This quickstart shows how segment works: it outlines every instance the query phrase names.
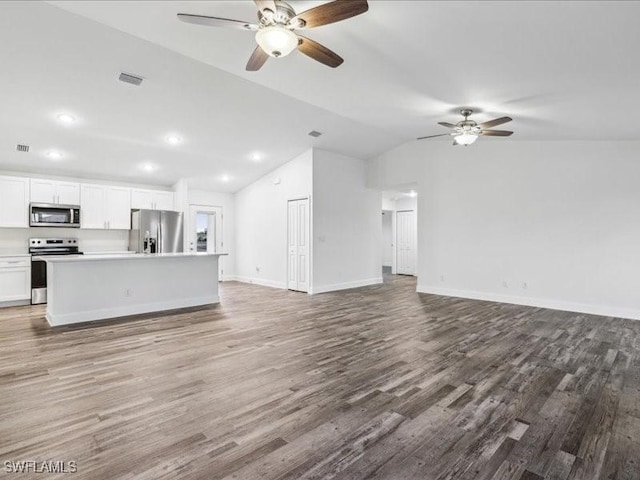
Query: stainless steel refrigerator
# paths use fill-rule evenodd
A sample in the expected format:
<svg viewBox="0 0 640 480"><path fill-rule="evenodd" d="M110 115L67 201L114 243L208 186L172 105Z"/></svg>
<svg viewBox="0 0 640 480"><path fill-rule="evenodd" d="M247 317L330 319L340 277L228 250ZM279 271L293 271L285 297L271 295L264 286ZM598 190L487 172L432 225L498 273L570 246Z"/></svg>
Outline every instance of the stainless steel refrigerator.
<svg viewBox="0 0 640 480"><path fill-rule="evenodd" d="M129 237L129 249L141 253L172 253L183 252L183 214L179 212L151 210L140 210L134 209L131 213L131 229Z"/></svg>

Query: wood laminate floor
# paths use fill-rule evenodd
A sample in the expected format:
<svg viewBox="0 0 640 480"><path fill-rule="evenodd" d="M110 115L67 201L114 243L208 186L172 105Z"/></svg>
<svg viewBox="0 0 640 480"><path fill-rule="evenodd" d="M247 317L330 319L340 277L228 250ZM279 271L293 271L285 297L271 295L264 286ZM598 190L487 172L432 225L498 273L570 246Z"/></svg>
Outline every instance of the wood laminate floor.
<svg viewBox="0 0 640 480"><path fill-rule="evenodd" d="M77 461L78 473L63 478L94 479L392 479L640 479L640 322L485 302L416 294L413 277L386 276L386 285L313 296L237 283L222 284L222 304L212 308L70 328L49 329L40 306L0 310L0 478L56 478L52 475L4 474L4 461L32 460Z"/></svg>

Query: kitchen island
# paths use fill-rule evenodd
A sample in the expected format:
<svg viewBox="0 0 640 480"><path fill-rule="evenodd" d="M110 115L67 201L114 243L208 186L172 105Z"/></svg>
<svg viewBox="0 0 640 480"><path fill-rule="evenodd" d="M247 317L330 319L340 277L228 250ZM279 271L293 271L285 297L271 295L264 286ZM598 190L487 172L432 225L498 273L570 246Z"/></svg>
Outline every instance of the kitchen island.
<svg viewBox="0 0 640 480"><path fill-rule="evenodd" d="M46 318L51 326L65 325L145 313L218 303L218 259L222 254L200 253L169 253L165 254L119 254L64 256L40 256L47 264L47 278L48 298Z"/></svg>

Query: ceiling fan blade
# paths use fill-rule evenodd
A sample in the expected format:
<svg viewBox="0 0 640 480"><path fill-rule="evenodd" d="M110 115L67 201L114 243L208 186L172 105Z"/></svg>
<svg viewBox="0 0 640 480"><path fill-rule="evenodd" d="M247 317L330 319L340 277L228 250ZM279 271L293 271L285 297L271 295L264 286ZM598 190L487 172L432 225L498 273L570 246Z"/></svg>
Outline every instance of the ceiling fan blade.
<svg viewBox="0 0 640 480"><path fill-rule="evenodd" d="M292 21L299 20L303 20L305 25L299 28L312 28L341 21L364 13L368 10L368 5L367 0L334 0L334 1L305 11L297 15Z"/></svg>
<svg viewBox="0 0 640 480"><path fill-rule="evenodd" d="M456 125L446 122L438 122L438 124L447 128L451 128L452 129L456 127Z"/></svg>
<svg viewBox="0 0 640 480"><path fill-rule="evenodd" d="M452 134L447 133L445 134L441 134L426 136L422 137L418 137L417 140L427 139L432 138L443 136L449 136Z"/></svg>
<svg viewBox="0 0 640 480"><path fill-rule="evenodd" d="M258 45L252 54L246 66L246 71L256 71L260 69L264 64L269 57L269 55Z"/></svg>
<svg viewBox="0 0 640 480"><path fill-rule="evenodd" d="M275 1L273 0L254 0L254 2L260 11L265 11L263 10L267 9L271 10L274 13L276 13L276 8Z"/></svg>
<svg viewBox="0 0 640 480"><path fill-rule="evenodd" d="M512 121L512 118L505 116L506 117L501 117L493 120L478 124L478 126L484 129L490 128L496 126Z"/></svg>
<svg viewBox="0 0 640 480"><path fill-rule="evenodd" d="M324 46L304 36L298 36L300 42L298 48L301 52L313 59L330 67L335 68L342 64L344 60L338 55Z"/></svg>
<svg viewBox="0 0 640 480"><path fill-rule="evenodd" d="M512 135L513 133L512 131L498 130L483 130L480 135L489 136L500 136L504 137Z"/></svg>
<svg viewBox="0 0 640 480"><path fill-rule="evenodd" d="M244 30L252 30L257 29L257 25L246 22L235 20L216 17L178 13L177 15L178 19L186 23L217 27L221 27L236 28Z"/></svg>

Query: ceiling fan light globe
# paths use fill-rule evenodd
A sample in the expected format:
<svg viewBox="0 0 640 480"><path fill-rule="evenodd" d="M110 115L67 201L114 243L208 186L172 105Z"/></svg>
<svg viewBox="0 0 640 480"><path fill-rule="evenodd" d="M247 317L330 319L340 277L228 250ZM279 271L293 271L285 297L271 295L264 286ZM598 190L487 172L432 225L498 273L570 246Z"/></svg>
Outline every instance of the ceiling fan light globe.
<svg viewBox="0 0 640 480"><path fill-rule="evenodd" d="M289 29L281 26L271 26L262 28L256 32L256 41L261 48L269 55L276 58L285 56L292 52L298 45L299 41L295 33Z"/></svg>
<svg viewBox="0 0 640 480"><path fill-rule="evenodd" d="M478 137L479 136L474 134L468 133L462 133L454 137L454 140L456 144L465 146L470 145L476 141Z"/></svg>

